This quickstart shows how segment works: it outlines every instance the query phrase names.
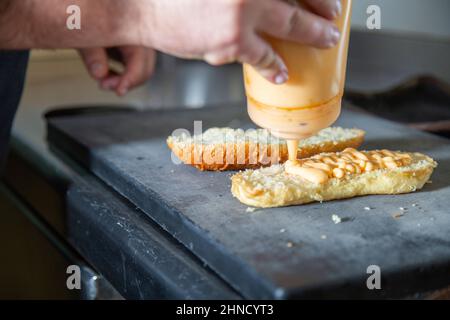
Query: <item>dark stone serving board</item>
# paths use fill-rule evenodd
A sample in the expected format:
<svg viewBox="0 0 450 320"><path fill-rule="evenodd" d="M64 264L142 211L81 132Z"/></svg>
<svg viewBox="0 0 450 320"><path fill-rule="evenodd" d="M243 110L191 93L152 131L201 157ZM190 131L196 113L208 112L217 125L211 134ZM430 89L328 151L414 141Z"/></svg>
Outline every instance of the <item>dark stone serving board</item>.
<svg viewBox="0 0 450 320"><path fill-rule="evenodd" d="M63 116L50 118L48 124L48 138L51 144L82 164L142 210L194 253L247 298L358 297L398 297L420 291L436 288L450 283L450 143L446 140L359 112L345 110L337 124L347 127L360 127L368 132L364 148L385 148L424 152L440 162L429 184L420 192L395 196L371 196L291 207L259 210L246 212L247 207L231 196L230 189L230 173L202 172L185 165L175 165L171 160L171 154L164 141L177 127L193 131L193 120L202 120L204 129L214 126L250 127L245 107L227 106L207 109L133 112ZM366 285L369 265L378 265L381 270L381 290L369 290ZM345 219L341 224L334 224L331 217L334 213ZM394 219L401 207L407 208L403 216ZM373 208L368 212L365 207Z"/></svg>

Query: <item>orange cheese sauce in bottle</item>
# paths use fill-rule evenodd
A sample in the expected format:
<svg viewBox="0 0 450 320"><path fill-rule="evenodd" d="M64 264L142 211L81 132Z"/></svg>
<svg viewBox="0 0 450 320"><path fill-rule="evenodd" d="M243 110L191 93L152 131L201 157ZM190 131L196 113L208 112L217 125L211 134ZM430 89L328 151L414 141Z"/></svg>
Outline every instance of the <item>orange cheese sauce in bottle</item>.
<svg viewBox="0 0 450 320"><path fill-rule="evenodd" d="M269 41L275 50L283 59L289 71L289 79L285 84L277 85L270 82L257 73L254 68L248 65L244 65L244 79L247 98L248 114L255 124L267 129L275 136L288 140L291 161L295 160L299 140L306 138L331 125L335 122L340 113L345 80L350 29L352 0L342 0L342 15L334 20L341 33L340 41L335 47L328 49L320 49L270 37Z"/></svg>

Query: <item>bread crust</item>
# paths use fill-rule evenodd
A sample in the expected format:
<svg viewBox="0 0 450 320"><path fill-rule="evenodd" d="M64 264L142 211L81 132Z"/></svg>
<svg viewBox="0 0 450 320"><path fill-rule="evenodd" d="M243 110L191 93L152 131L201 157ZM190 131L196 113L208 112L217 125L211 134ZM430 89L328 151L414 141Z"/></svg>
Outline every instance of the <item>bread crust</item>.
<svg viewBox="0 0 450 320"><path fill-rule="evenodd" d="M235 174L232 178L232 194L244 204L256 207L275 207L297 205L318 201L325 201L348 198L359 196L379 194L394 194L409 193L421 189L428 180L437 164L434 160L427 156L419 153L410 153L413 162L408 166L391 169L381 169L360 174L353 174L341 179L333 178L323 184L314 184L297 176L290 175L285 172L283 165L277 165L267 168L256 170L249 170Z"/></svg>
<svg viewBox="0 0 450 320"><path fill-rule="evenodd" d="M262 167L266 167L274 164L283 163L288 160L288 150L286 144L263 144L249 141L238 143L196 144L198 143L179 144L175 143L171 136L167 140L167 145L172 151L183 163L193 166L202 171L226 171L250 169L256 169ZM315 144L305 145L298 149L297 159L306 158L324 152L338 152L350 147L357 148L363 143L365 134L364 130L352 129L358 132L355 137L339 141L330 140ZM279 149L279 156L276 155Z"/></svg>

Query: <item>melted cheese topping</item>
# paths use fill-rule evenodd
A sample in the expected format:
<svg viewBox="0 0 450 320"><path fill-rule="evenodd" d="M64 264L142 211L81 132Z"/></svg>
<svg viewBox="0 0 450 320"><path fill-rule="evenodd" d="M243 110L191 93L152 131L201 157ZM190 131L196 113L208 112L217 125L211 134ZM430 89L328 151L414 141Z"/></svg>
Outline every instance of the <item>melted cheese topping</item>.
<svg viewBox="0 0 450 320"><path fill-rule="evenodd" d="M331 178L336 178L340 179L350 174L359 174L379 169L390 169L410 165L412 160L410 155L406 153L402 153L385 150L378 150L363 152L358 151L353 148L346 148L343 152L332 155L319 155L303 160L290 160L286 162L285 169L288 174L293 174L298 175L305 179L314 183L324 183Z"/></svg>

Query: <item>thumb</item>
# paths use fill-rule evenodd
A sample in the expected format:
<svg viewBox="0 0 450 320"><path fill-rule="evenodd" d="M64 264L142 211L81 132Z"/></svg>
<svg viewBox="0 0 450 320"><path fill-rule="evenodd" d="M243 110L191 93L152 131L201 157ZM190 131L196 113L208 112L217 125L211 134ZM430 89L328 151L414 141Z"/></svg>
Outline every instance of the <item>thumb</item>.
<svg viewBox="0 0 450 320"><path fill-rule="evenodd" d="M103 48L88 48L79 50L80 55L83 61L87 68L89 73L94 79L98 80L103 78L108 75L109 70L108 57L106 50Z"/></svg>

